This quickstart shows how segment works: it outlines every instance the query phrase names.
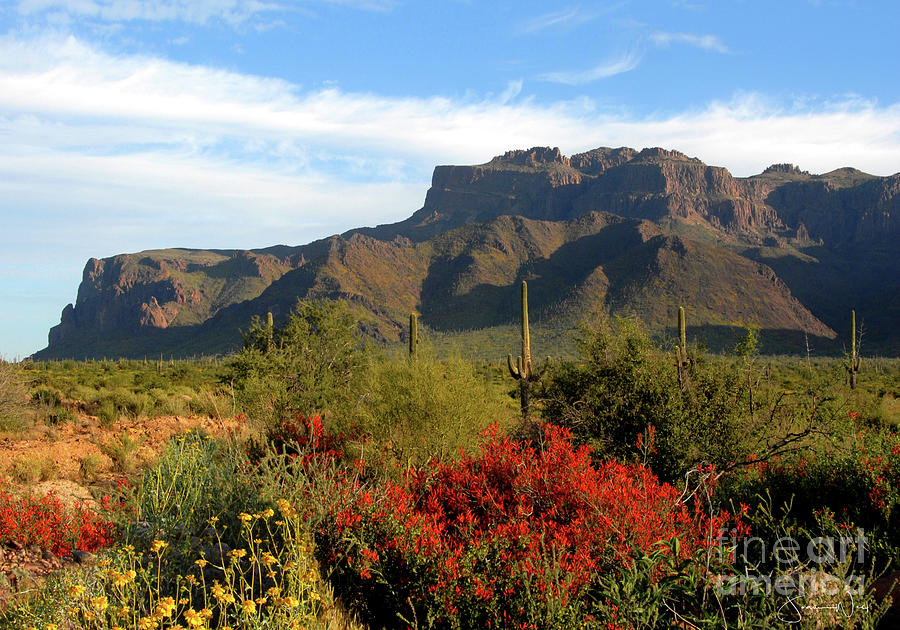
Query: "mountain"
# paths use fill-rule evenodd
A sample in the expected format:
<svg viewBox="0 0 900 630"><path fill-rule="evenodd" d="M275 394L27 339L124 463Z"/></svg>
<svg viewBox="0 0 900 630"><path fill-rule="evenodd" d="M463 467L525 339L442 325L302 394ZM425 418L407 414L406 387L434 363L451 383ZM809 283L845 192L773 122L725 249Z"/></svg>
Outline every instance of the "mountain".
<svg viewBox="0 0 900 630"><path fill-rule="evenodd" d="M359 311L366 333L383 342L400 340L409 311L419 311L423 323L437 333L459 334L480 329L500 330L518 318L517 285L528 279L532 317L548 330L569 330L580 318L597 310L637 314L654 330L673 326L679 304L685 306L692 333L714 348L730 345L745 324L760 326L769 351L794 351L809 343L818 352L839 352L846 343L850 309L855 307L864 328L863 349L900 355L900 254L895 244L900 236L900 174L879 178L848 167L816 176L788 164L777 164L750 178L741 178L675 151L660 149L601 148L567 157L554 147L510 151L479 166L437 166L422 208L400 223L357 229L298 247L277 246L260 250L158 250L88 260L75 304L67 306L38 358L211 354L234 350L251 317L270 311L283 319L299 297L346 299Z"/></svg>

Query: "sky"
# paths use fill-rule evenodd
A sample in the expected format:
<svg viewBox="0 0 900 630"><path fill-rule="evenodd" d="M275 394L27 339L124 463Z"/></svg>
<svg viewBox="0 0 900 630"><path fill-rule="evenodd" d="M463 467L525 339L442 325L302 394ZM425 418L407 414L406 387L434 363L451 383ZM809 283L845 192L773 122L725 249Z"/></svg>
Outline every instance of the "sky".
<svg viewBox="0 0 900 630"><path fill-rule="evenodd" d="M174 247L248 249L279 244L298 245L352 228L403 220L422 205L435 164L481 164L510 149L555 145L568 155L602 146L674 148L743 177L758 173L772 163L790 162L817 174L848 165L880 176L900 172L900 4L894 0L616 0L568 3L491 0L0 0L0 357L22 358L47 345L47 333L76 294L86 260L150 249Z"/></svg>

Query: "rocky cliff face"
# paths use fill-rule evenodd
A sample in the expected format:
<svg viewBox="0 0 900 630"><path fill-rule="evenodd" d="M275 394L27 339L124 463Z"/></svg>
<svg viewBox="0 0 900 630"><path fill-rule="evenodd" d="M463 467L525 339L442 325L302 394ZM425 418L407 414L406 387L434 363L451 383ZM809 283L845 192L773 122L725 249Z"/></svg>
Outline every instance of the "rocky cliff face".
<svg viewBox="0 0 900 630"><path fill-rule="evenodd" d="M278 247L254 251L161 250L88 261L75 305L66 306L42 357L171 351L176 345L181 353L222 352L234 347L250 316L270 310L284 317L298 297L346 298L371 315L366 329L379 340L397 338L409 311L419 310L426 325L445 330L476 328L514 320L514 288L521 279L529 279L535 311L571 321L601 302L611 312L638 312L650 325L665 326L680 303L687 306L694 324L716 326L752 323L775 330L805 332L823 339L833 338L849 308L878 304L879 291L900 279L900 257L894 244L900 236L900 175L876 177L848 168L814 176L792 165L777 164L750 178L734 178L728 171L675 151L660 149L601 148L568 157L552 147L507 152L480 166L437 166L423 207L403 222L352 231L300 247ZM900 317L889 303L871 317L870 340L886 350L900 353L900 335L885 323Z"/></svg>
<svg viewBox="0 0 900 630"><path fill-rule="evenodd" d="M49 332L50 346L62 342L81 331L115 330L139 335L142 331L201 323L213 316L222 308L238 301L257 297L264 289L299 261L246 251L161 250L101 259L90 259L85 266L75 305L68 305L63 311L60 324Z"/></svg>

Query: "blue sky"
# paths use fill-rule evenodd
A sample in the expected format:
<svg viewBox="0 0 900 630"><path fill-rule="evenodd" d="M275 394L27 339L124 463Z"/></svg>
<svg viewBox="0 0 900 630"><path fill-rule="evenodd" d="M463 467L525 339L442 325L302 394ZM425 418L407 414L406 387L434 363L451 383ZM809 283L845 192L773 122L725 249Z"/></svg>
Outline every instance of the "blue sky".
<svg viewBox="0 0 900 630"><path fill-rule="evenodd" d="M282 243L296 245L354 227L401 220L421 206L434 164L481 163L508 149L558 145L566 155L600 146L672 147L746 177L775 162L792 162L815 173L849 165L883 176L900 171L900 2L886 1L632 0L575 3L383 0L16 0L0 2L0 308L0 354L9 360L41 349L63 306L74 300L86 259L162 247L253 248Z"/></svg>

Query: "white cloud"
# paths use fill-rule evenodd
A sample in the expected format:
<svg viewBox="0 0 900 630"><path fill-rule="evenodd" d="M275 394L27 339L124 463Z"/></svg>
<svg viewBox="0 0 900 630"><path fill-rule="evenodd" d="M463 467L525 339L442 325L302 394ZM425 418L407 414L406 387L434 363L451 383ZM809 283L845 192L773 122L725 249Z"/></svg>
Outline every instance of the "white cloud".
<svg viewBox="0 0 900 630"><path fill-rule="evenodd" d="M686 33L654 32L649 37L650 41L658 46L667 47L673 44L683 44L703 49L720 53L727 54L731 52L725 44L721 41L719 37L712 35L698 35Z"/></svg>
<svg viewBox="0 0 900 630"><path fill-rule="evenodd" d="M640 62L641 56L633 50L618 57L606 60L599 64L586 70L558 71L540 74L538 78L547 81L569 85L582 85L630 71L636 68Z"/></svg>
<svg viewBox="0 0 900 630"><path fill-rule="evenodd" d="M519 33L526 34L537 32L554 26L578 24L591 20L594 16L584 12L578 7L569 7L561 10L540 15L521 24L517 29Z"/></svg>

